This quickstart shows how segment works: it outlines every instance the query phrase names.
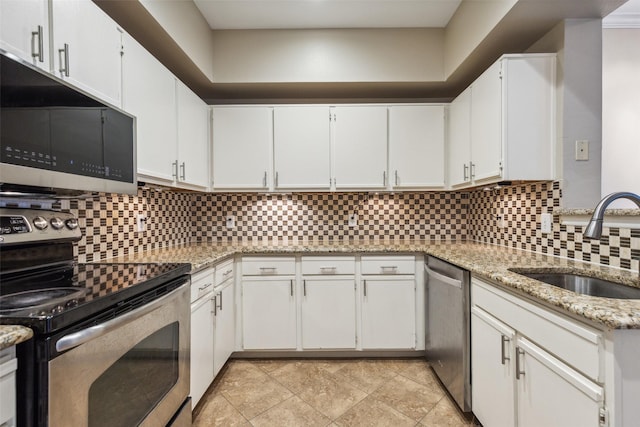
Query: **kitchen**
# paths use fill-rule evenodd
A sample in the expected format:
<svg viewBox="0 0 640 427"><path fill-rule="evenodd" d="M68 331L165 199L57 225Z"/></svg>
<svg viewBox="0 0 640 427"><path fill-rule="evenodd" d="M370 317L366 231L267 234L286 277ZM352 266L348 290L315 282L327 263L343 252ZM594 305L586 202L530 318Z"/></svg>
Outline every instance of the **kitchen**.
<svg viewBox="0 0 640 427"><path fill-rule="evenodd" d="M115 258L129 262L139 260L143 252L162 261L183 260L170 249L180 249L193 242L202 242L199 254L205 260L187 260L196 267L209 266L229 254L243 254L234 267L237 283L241 283L245 268L244 256L250 254L293 253L294 295L303 295L302 270L301 247L315 247L320 254L337 251L355 255L352 269L362 269L366 252L373 252L372 256L381 254L406 253L407 237L418 243L408 252L418 255L429 253L447 259L446 249L425 243L431 240L441 241L470 240L544 253L634 270L638 269L637 253L638 235L633 227L621 226L598 244L582 239L582 224L573 211L564 212L561 207L593 208L601 196L599 183L591 183L598 154L599 129L589 129L590 134L585 135L584 120L591 120L591 113L577 119L566 113L562 119L564 138L570 141L586 139L590 141L591 161L577 163L572 155L557 156L565 179L546 179L542 182L517 184L509 187L484 190L486 184L471 190L448 191L444 184L444 170L440 183L431 181L427 192L415 187L394 189L394 167L383 164L388 176L376 173L376 186L354 185L348 191L331 182L328 189L314 191L307 183L306 192L290 188L278 191L279 184L286 185L285 176L281 174L279 182L273 165L267 165L267 182L262 181L265 168L261 169L251 188L238 188L242 183L234 182L237 192L226 188L212 193L166 190L167 184L178 189L200 190L209 187L208 178L203 183L193 182L188 154L176 154L171 149L159 150L152 144L146 147L140 132L153 132L154 142L167 134L175 135L176 131L161 132L163 122L176 122L174 109L165 120L155 119L153 129L143 129L143 110L138 115L138 180L148 183L134 195L118 194L101 194L93 198L59 201L59 207L76 215L84 236L73 246L74 256L78 262L102 261ZM210 103L229 110L218 97L232 99L226 89L238 94L235 103L258 106L255 97L262 91L268 105L290 104L296 93L300 93L304 104L324 104L328 113L332 103L323 96L351 100L344 103L366 103L370 101L339 82L325 85L303 84L288 89L286 84L269 85L239 84L230 82L213 86L221 95L206 96ZM592 35L593 28L583 29L571 22L560 29L565 50L565 61L569 61L569 46L580 51L580 44L591 40L580 40L581 30ZM577 77L594 78L582 69L576 69L567 62L563 70L565 82ZM423 103L425 98L431 98L433 103L442 105L454 95L435 100L439 95L409 96L401 96L413 104ZM365 89L359 91L370 97L381 98L387 89L382 85L364 84ZM536 38L539 52L549 51L549 41L558 44L557 36L552 30L550 36ZM538 224L542 213L552 214L552 233L543 232ZM162 170L154 170L152 161L159 160L160 154L168 154L169 158ZM494 58L475 58L486 68L500 56L496 51L487 55ZM225 177L216 177L216 145L213 149L213 188ZM358 296L364 291L362 270L349 276L357 278ZM585 106L569 106L570 94L568 90L563 95L567 105L558 107L570 112ZM112 15L129 32L134 35L135 27L127 28L125 19L112 10ZM172 45L181 44L176 40L166 38L166 31L155 43ZM392 97L382 102L392 111L402 103ZM390 84L392 96L400 97L403 84ZM147 102L154 106L153 115L161 113L161 103L153 98ZM478 274L477 266L463 264L464 256L457 254L457 262ZM421 94L439 94L437 90L424 86L410 90L421 90ZM174 65L171 70L181 77L191 72ZM133 1L135 9L130 16L139 16L143 5ZM421 304L416 304L416 320L425 315ZM171 93L188 93L177 83L178 89L171 83ZM467 83L458 83L460 92L476 77L466 76ZM415 282L421 283L422 269L415 268ZM193 58L199 57L183 44L181 53L189 52ZM159 26L163 16L156 10L155 25ZM127 92L123 91L122 105L127 109ZM285 246L274 248L270 243L275 239ZM145 157L140 155L144 149L155 154ZM336 248L334 243L346 241L348 245ZM625 425L622 421L614 417L613 425ZM138 41L144 40L143 30L139 28ZM511 275L498 267L495 274ZM199 79L191 80L192 89L196 89ZM146 48L152 50L154 42L147 40ZM444 152L439 157L441 166L445 162ZM126 68L127 56L125 52L122 67ZM221 45L221 55L230 54ZM242 335L238 321L236 336ZM603 384L602 378L595 376L597 384ZM216 265L215 272L227 272ZM235 301L240 302L238 285ZM79 66L72 63L69 69L76 70ZM190 142L202 137L188 136ZM389 122L389 132L393 132L393 122ZM186 131L193 130L193 126L186 124ZM180 60L168 58L166 64ZM243 64L241 57L232 63ZM242 320L242 314L237 312L236 319ZM137 231L139 221L144 231ZM610 191L623 190L622 185ZM417 34L429 41L428 35ZM229 45L240 41L230 39ZM608 398L604 402L619 402ZM416 327L425 324L415 321ZM285 74L284 79L295 77ZM73 50L69 58L74 60ZM356 222L350 227L349 220Z"/></svg>

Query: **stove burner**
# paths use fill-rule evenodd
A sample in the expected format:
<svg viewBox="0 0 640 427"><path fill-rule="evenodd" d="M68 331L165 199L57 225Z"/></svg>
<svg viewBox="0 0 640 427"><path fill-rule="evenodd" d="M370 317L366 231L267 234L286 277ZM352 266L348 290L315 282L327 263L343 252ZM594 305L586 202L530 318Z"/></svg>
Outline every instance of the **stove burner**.
<svg viewBox="0 0 640 427"><path fill-rule="evenodd" d="M59 287L55 288L50 288L25 291L7 295L0 296L0 312L8 312L31 309L42 309L46 307L56 306L67 307L77 304L77 299L83 297L87 292L85 288L67 287Z"/></svg>

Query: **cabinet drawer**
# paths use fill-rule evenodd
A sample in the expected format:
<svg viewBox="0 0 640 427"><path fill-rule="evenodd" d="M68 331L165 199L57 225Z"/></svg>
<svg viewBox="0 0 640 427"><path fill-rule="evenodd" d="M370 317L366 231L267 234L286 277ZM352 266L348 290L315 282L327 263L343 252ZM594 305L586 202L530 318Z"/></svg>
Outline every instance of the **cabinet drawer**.
<svg viewBox="0 0 640 427"><path fill-rule="evenodd" d="M517 331L521 335L526 337L587 376L598 381L603 381L603 376L600 370L600 353L603 349L603 338L601 332L519 298L477 279L473 279L472 294L472 304L482 308Z"/></svg>
<svg viewBox="0 0 640 427"><path fill-rule="evenodd" d="M191 277L191 302L193 302L210 292L213 291L214 279L214 268L209 268L194 274Z"/></svg>
<svg viewBox="0 0 640 427"><path fill-rule="evenodd" d="M220 284L229 279L234 277L234 263L232 259L231 259L216 265L215 274L215 282L216 286Z"/></svg>
<svg viewBox="0 0 640 427"><path fill-rule="evenodd" d="M386 275L401 274L415 274L415 256L363 256L361 263L363 275L378 275L382 274Z"/></svg>
<svg viewBox="0 0 640 427"><path fill-rule="evenodd" d="M342 256L338 257L302 257L302 275L351 275L355 274L355 257L351 256Z"/></svg>
<svg viewBox="0 0 640 427"><path fill-rule="evenodd" d="M245 257L242 261L242 274L245 276L262 276L285 275L295 275L295 258L291 257Z"/></svg>

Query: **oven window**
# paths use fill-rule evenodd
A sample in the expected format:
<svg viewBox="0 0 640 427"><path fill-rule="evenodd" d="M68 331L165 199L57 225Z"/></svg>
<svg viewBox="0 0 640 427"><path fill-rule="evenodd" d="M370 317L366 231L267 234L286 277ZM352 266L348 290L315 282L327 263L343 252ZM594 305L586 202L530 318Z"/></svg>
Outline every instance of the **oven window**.
<svg viewBox="0 0 640 427"><path fill-rule="evenodd" d="M177 321L157 331L137 344L106 370L91 386L89 392L89 427L107 426L136 426L145 418L176 383L178 379L178 359L179 331Z"/></svg>

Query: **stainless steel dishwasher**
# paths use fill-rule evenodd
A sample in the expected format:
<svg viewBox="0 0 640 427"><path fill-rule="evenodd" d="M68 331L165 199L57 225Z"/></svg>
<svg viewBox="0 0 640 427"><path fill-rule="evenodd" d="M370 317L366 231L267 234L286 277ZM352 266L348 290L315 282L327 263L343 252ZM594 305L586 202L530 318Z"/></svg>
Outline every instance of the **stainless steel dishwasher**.
<svg viewBox="0 0 640 427"><path fill-rule="evenodd" d="M427 300L426 351L427 359L440 380L447 389L462 411L471 412L470 329L470 272L434 257L428 256L426 265L427 289Z"/></svg>

